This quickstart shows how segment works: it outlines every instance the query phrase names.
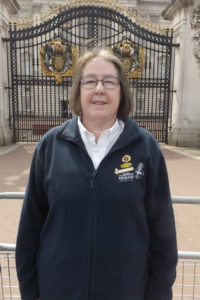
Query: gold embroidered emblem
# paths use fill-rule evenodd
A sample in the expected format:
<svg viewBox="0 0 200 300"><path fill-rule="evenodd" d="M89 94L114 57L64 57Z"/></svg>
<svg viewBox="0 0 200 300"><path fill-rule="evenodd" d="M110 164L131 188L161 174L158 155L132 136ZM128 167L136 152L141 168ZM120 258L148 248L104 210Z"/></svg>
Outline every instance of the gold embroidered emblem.
<svg viewBox="0 0 200 300"><path fill-rule="evenodd" d="M130 163L131 159L131 156L127 154L123 156L122 159L122 164L120 166L121 169L115 168L115 174L120 174L128 172L134 171L134 168L131 162Z"/></svg>
<svg viewBox="0 0 200 300"><path fill-rule="evenodd" d="M124 155L122 158L122 162L127 163L130 161L131 161L131 156L129 155Z"/></svg>
<svg viewBox="0 0 200 300"><path fill-rule="evenodd" d="M115 174L119 174L132 171L135 169L132 167L124 169L119 169L115 168Z"/></svg>
<svg viewBox="0 0 200 300"><path fill-rule="evenodd" d="M132 163L124 163L119 166L122 168L127 168L132 166Z"/></svg>

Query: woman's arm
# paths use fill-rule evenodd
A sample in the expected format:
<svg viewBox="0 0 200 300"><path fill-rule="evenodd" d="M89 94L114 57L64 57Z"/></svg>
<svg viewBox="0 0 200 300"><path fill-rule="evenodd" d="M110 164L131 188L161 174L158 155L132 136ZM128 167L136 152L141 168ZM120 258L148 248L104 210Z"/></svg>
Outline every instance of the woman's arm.
<svg viewBox="0 0 200 300"><path fill-rule="evenodd" d="M16 246L16 262L17 272L19 283L21 295L23 300L33 300L37 299L39 295L37 279L36 266L36 256L38 248L40 231L42 226L44 222L47 211L47 206L44 192L43 187L43 164L41 159L38 154L37 149L34 154L31 166L29 179L22 208L19 226L17 239Z"/></svg>
<svg viewBox="0 0 200 300"><path fill-rule="evenodd" d="M153 168L149 173L146 182L146 210L149 229L150 238L149 261L149 279L144 300L153 300L157 299L162 300L172 300L172 286L175 280L176 275L177 253L176 234L174 216L172 206L167 173L165 162L162 154L159 149L157 158L152 163Z"/></svg>

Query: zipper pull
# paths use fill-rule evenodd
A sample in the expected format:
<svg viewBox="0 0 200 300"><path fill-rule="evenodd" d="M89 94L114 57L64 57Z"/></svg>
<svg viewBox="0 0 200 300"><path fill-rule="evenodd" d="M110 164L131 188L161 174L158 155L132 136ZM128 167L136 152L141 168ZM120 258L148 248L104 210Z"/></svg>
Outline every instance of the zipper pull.
<svg viewBox="0 0 200 300"><path fill-rule="evenodd" d="M93 188L93 185L95 177L97 173L97 170L95 169L92 175L91 183L90 187Z"/></svg>

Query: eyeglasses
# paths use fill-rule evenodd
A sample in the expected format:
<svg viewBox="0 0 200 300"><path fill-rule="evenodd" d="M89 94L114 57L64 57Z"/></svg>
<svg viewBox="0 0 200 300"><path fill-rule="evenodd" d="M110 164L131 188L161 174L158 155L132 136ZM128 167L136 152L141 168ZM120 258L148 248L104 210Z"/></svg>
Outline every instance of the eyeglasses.
<svg viewBox="0 0 200 300"><path fill-rule="evenodd" d="M102 84L105 89L114 89L119 85L120 81L121 80L117 77L107 77L101 80L91 77L83 77L80 81L81 86L85 89L94 89L97 85L100 80L101 82Z"/></svg>

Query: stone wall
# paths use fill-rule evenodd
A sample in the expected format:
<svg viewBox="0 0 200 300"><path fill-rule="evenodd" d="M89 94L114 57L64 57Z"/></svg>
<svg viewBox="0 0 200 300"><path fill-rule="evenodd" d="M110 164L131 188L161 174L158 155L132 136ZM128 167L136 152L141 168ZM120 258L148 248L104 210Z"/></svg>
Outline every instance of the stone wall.
<svg viewBox="0 0 200 300"><path fill-rule="evenodd" d="M12 132L9 127L9 110L8 91L6 90L8 74L7 73L7 59L6 46L2 39L7 37L8 27L10 16L10 14L18 13L17 12L20 8L16 0L5 0L7 1L0 0L1 7L0 22L0 58L1 56L0 63L0 118L0 145L6 145L11 143L12 141Z"/></svg>
<svg viewBox="0 0 200 300"><path fill-rule="evenodd" d="M171 21L174 29L174 42L179 45L175 51L175 62L174 87L175 93L173 94L172 119L172 126L169 138L169 143L179 146L195 146L200 147L200 3L190 0L176 0L171 2L171 3L163 13L164 17Z"/></svg>
<svg viewBox="0 0 200 300"><path fill-rule="evenodd" d="M145 19L154 23L159 23L164 24L169 23L168 21L164 20L161 14L161 13L170 2L170 0L111 0L130 8L132 10L136 10L140 16L141 16ZM60 5L65 4L68 2L72 3L72 0L18 0L19 3L21 7L21 9L17 17L19 19L23 17L33 16L39 13L43 13L54 7L56 5Z"/></svg>

